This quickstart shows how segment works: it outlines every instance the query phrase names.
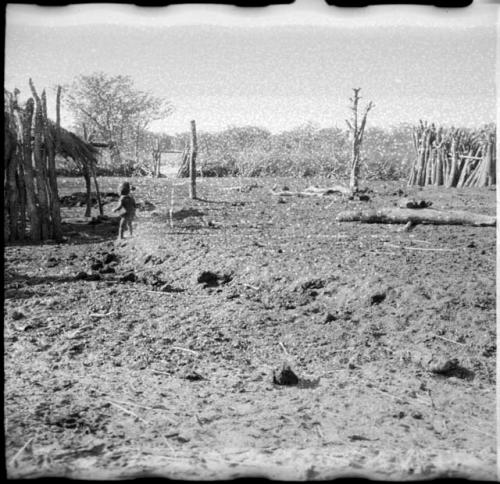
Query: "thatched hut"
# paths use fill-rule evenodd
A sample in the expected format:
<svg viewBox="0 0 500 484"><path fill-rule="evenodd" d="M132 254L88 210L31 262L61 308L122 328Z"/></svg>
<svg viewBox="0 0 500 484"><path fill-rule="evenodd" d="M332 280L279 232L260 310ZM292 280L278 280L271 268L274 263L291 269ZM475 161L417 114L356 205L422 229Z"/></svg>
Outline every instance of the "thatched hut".
<svg viewBox="0 0 500 484"><path fill-rule="evenodd" d="M17 98L19 93L17 89L12 93L4 90L4 225L4 239L12 241L21 240L27 237L34 241L50 239L61 240L62 236L61 227L60 208L55 167L55 159L56 153L68 158L72 158L81 168L87 183L87 190L90 199L90 175L95 173L98 150L74 134L60 127L59 104L60 90L57 97L57 122L50 120L47 115L45 90L39 97L34 86L30 80L30 85L33 97L28 100L24 107L19 106Z"/></svg>

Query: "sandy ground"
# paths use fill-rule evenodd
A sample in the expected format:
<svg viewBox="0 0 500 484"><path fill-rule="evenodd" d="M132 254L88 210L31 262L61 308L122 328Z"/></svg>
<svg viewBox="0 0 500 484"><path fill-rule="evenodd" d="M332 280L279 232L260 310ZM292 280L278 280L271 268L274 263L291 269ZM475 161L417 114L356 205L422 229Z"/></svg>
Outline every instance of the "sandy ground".
<svg viewBox="0 0 500 484"><path fill-rule="evenodd" d="M433 202L433 208L466 210L495 215L495 190L408 190L403 184L373 183L368 201L349 201L335 195L320 197L278 197L270 193L273 185L298 190L312 184L328 186L329 180L293 179L206 179L198 181L198 201L188 199L188 184L174 179L173 220L170 216L172 181L137 179L135 195L140 207L133 237L117 243L114 220L91 224L83 217L84 207L64 207L66 243L8 245L5 250L5 394L4 399L8 478L55 476L92 479L158 475L178 479L223 479L249 475L291 480L312 480L354 475L380 479L416 479L451 476L496 480L495 369L496 362L495 277L496 228L420 225L405 233L400 226L334 222L337 212L349 208L393 206L404 192ZM297 386L274 385L272 372L287 363L299 378ZM80 179L61 179L61 196L84 190ZM103 191L115 191L120 179L102 179ZM443 375L432 372L455 358L455 366ZM110 215L115 202L108 196L104 214Z"/></svg>

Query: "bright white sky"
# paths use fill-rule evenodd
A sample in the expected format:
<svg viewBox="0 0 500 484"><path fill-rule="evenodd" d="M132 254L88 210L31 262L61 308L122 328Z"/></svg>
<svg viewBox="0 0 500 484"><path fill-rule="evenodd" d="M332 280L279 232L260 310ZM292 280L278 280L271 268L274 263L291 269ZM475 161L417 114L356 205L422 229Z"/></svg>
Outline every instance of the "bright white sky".
<svg viewBox="0 0 500 484"><path fill-rule="evenodd" d="M17 87L28 96L28 78L32 77L38 89L49 88L49 110L53 85L70 83L75 76L99 71L132 76L137 87L168 99L175 105L176 112L166 120L154 123L153 129L171 134L188 130L190 120L195 118L199 130L214 131L233 125L251 125L265 127L276 133L309 122L322 126L344 127L352 87L361 87L364 101L372 100L376 106L369 116L369 125L388 126L404 122L414 123L423 118L441 123L472 126L496 120L495 78L497 5L483 0L465 9L440 10L428 7L388 5L359 10L328 7L323 1L301 0L295 4L252 10L220 5L177 5L160 8L143 8L126 5L93 4L64 7L44 7L10 4L7 9L5 66L5 87L10 90ZM62 122L72 123L67 113Z"/></svg>

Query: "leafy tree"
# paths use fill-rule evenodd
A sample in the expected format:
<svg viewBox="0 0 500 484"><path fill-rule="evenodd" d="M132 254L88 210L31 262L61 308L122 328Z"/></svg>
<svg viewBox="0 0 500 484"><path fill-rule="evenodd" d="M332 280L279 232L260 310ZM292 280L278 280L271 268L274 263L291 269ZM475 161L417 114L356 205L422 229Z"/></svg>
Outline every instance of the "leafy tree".
<svg viewBox="0 0 500 484"><path fill-rule="evenodd" d="M76 78L71 85L65 86L65 93L64 98L66 105L75 117L75 121L81 126L85 126L90 139L101 139L109 144L114 165L120 165L122 161L122 152L133 158L138 162L141 143L145 139L148 126L152 121L165 118L172 113L173 107L170 102L146 92L136 89L131 77L122 75L110 76L102 72L89 75L81 75Z"/></svg>

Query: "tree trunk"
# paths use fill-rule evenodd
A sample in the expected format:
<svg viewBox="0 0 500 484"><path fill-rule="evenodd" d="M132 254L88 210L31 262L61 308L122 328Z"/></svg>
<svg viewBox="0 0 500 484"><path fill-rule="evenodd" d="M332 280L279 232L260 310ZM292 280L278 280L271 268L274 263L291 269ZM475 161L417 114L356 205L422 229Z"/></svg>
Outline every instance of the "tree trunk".
<svg viewBox="0 0 500 484"><path fill-rule="evenodd" d="M338 214L336 220L339 222L349 222L358 221L364 223L375 223L404 224L411 222L418 224L453 225L496 226L496 217L462 211L442 211L431 209L411 209L389 208L356 211L343 211Z"/></svg>
<svg viewBox="0 0 500 484"><path fill-rule="evenodd" d="M56 147L58 145L59 131L59 126L56 126L55 139L52 135L49 127L48 118L45 121L45 141L47 154L48 176L47 184L49 193L52 230L52 236L57 242L61 242L62 238L61 212L60 207L60 203L58 191L55 163ZM58 121L61 120L59 114L57 117ZM59 111L58 105L55 110Z"/></svg>
<svg viewBox="0 0 500 484"><path fill-rule="evenodd" d="M195 122L193 119L191 122L190 154L189 155L190 179L191 180L190 187L190 199L197 199L196 190L196 166L197 146L196 127Z"/></svg>

